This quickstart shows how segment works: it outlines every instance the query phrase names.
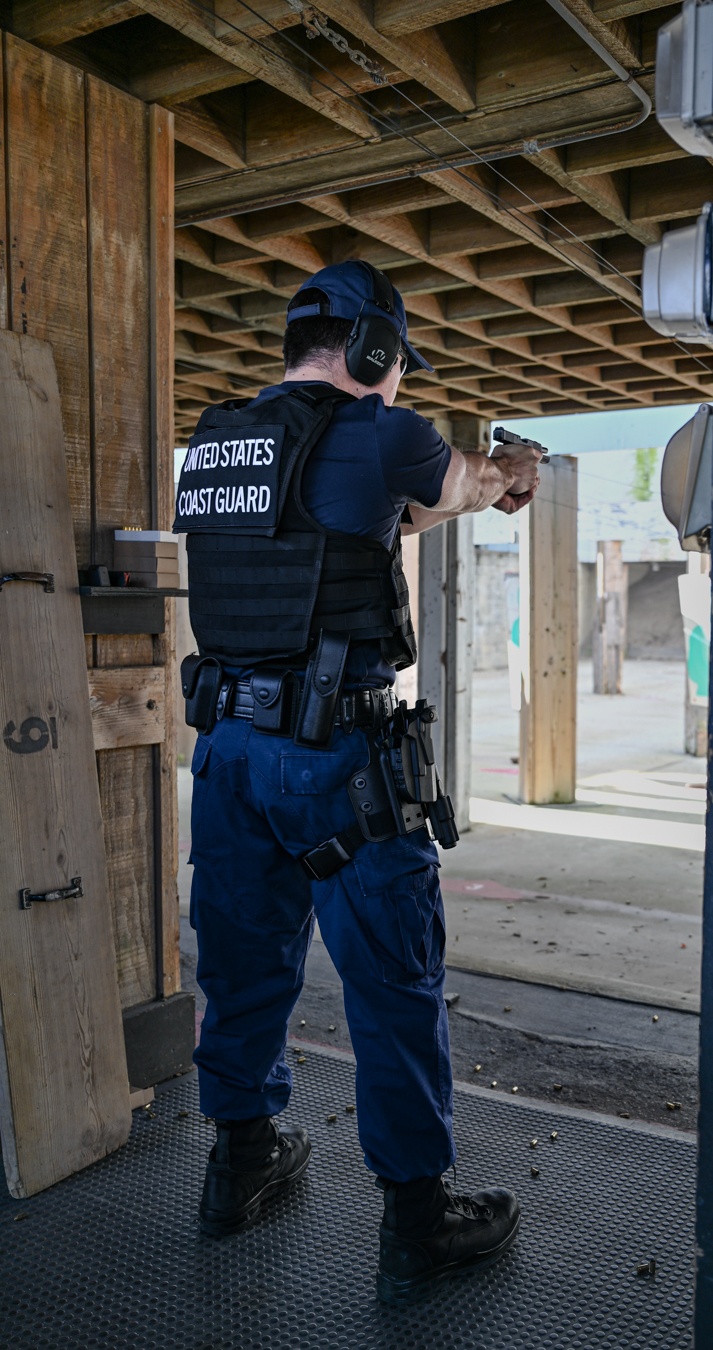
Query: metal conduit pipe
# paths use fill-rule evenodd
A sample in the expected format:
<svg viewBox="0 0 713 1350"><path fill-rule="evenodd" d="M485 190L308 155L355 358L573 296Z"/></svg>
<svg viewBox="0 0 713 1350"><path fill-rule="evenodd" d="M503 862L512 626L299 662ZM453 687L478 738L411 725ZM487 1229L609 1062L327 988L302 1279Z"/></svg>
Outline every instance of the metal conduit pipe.
<svg viewBox="0 0 713 1350"><path fill-rule="evenodd" d="M627 70L615 59L602 42L592 35L587 28L576 16L562 0L546 0L555 11L584 41L633 93L642 105L641 111L635 119L621 126L611 129L606 134L614 134L620 131L633 129L647 119L652 110L652 103L648 94ZM550 143L553 147L579 143L584 140L603 134L600 132L580 135ZM545 148L537 143L533 142L535 150Z"/></svg>
<svg viewBox="0 0 713 1350"><path fill-rule="evenodd" d="M652 102L645 90L561 0L546 1L636 97L642 106L640 112L634 117L612 125L563 137L549 137L529 140L471 155L457 155L447 159L441 155L436 156L440 163L414 166L394 172L361 176L354 180L336 180L319 186L319 193L344 192L367 186L378 186L411 179L424 173L460 169L481 163L488 163L522 154L535 154L635 129L647 119L652 110ZM283 194L275 193L261 200L232 204L228 213L238 215L308 199L316 194L314 186ZM177 228L221 217L227 213L222 205L220 209L189 211L176 218ZM244 170L194 180L188 187L224 182L231 177L238 180L244 176Z"/></svg>

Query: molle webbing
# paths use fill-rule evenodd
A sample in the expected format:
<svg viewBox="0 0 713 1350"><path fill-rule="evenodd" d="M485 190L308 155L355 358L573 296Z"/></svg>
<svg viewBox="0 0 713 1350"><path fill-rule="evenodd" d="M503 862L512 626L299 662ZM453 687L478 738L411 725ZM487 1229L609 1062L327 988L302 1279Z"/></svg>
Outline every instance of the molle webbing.
<svg viewBox="0 0 713 1350"><path fill-rule="evenodd" d="M232 404L206 410L198 427L230 426L232 436L239 436L241 426L263 418L287 429L279 483L280 510L276 526L261 530L258 525L238 530L218 530L198 521L187 532L190 619L200 652L234 664L303 656L310 652L321 630L347 635L354 641L379 640L384 658L398 669L413 664L416 653L398 537L390 551L377 540L330 531L313 519L302 502L300 487L305 462L330 421L335 403L349 397L328 386L320 390L279 397L248 408Z"/></svg>

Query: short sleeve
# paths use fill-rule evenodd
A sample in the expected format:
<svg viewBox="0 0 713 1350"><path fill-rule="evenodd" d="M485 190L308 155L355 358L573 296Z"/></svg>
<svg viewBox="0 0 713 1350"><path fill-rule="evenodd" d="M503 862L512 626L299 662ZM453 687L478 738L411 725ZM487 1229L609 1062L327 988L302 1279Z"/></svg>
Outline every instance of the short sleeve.
<svg viewBox="0 0 713 1350"><path fill-rule="evenodd" d="M378 450L385 486L395 504L411 501L432 509L440 499L443 483L451 458L451 448L431 422L411 410L400 408L387 408L382 402L376 409L375 426Z"/></svg>

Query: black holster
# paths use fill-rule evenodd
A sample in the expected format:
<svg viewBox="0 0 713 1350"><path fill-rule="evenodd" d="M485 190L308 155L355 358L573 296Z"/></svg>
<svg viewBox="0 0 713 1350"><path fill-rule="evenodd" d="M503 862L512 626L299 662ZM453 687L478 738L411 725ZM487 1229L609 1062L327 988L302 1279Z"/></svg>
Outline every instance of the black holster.
<svg viewBox="0 0 713 1350"><path fill-rule="evenodd" d="M187 726L195 727L201 734L210 734L216 724L219 698L224 679L222 667L217 658L205 657L193 653L182 660L180 671L182 691L185 699L185 714Z"/></svg>
<svg viewBox="0 0 713 1350"><path fill-rule="evenodd" d="M295 744L311 748L328 749L331 742L344 674L349 643L349 636L343 637L321 630L315 653L310 657L305 676L303 696L294 737Z"/></svg>

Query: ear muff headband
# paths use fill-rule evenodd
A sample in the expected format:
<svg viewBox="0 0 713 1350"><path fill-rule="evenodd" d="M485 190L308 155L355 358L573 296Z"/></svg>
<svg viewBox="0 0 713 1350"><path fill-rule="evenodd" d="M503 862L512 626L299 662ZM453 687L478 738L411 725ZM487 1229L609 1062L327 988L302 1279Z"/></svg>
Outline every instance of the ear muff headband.
<svg viewBox="0 0 713 1350"><path fill-rule="evenodd" d="M379 382L395 363L398 358L401 344L401 332L384 316L363 313L365 301L356 318L348 340L345 359L348 372L360 383L369 387ZM366 263L362 262L371 277L373 303L387 314L395 314L395 306L393 286L386 275Z"/></svg>

